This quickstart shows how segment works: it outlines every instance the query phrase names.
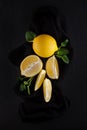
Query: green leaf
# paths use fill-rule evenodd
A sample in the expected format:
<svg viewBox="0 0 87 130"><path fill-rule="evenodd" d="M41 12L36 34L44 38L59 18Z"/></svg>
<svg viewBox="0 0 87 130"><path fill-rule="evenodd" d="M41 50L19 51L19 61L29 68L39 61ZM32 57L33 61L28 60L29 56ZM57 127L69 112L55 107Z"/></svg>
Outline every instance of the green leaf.
<svg viewBox="0 0 87 130"><path fill-rule="evenodd" d="M25 84L23 85L28 85L28 82L26 81L22 82Z"/></svg>
<svg viewBox="0 0 87 130"><path fill-rule="evenodd" d="M68 42L70 41L67 39L65 41L61 43L61 47L66 47Z"/></svg>
<svg viewBox="0 0 87 130"><path fill-rule="evenodd" d="M69 54L69 50L65 48L60 48L57 53L57 54L61 56Z"/></svg>
<svg viewBox="0 0 87 130"><path fill-rule="evenodd" d="M62 58L63 61L67 64L69 64L69 59L67 55L63 55Z"/></svg>
<svg viewBox="0 0 87 130"><path fill-rule="evenodd" d="M26 90L26 86L22 83L20 86L20 91L22 91Z"/></svg>
<svg viewBox="0 0 87 130"><path fill-rule="evenodd" d="M36 34L30 31L29 31L27 32L26 32L25 36L27 42L28 40L28 42L33 40L36 36Z"/></svg>
<svg viewBox="0 0 87 130"><path fill-rule="evenodd" d="M30 95L30 88L29 88L33 79L33 77L30 77L30 78L26 80L26 77L21 77L20 76L20 80L22 78L22 82L20 86L20 91L23 91L27 89L28 95Z"/></svg>
<svg viewBox="0 0 87 130"><path fill-rule="evenodd" d="M62 56L56 54L55 56L58 58L62 58Z"/></svg>

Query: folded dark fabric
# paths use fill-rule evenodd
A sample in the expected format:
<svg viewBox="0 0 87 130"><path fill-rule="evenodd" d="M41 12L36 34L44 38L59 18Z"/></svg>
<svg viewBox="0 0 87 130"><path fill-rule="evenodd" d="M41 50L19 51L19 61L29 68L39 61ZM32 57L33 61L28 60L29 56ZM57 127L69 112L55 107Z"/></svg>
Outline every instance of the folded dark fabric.
<svg viewBox="0 0 87 130"><path fill-rule="evenodd" d="M70 102L68 98L64 96L63 95L60 89L58 88L60 87L55 87L54 85L55 89L54 87L52 94L52 98L50 102L48 103L47 103L44 101L42 88L41 88L37 91L30 94L32 95L27 95L26 93L22 92L20 92L19 87L20 89L19 84L16 84L15 89L15 93L23 99L23 101L19 106L19 114L22 120L26 122L36 122L45 121L49 119L52 119L61 117L63 113L67 110L68 110L69 106L70 106ZM32 88L34 87L32 86L31 86Z"/></svg>
<svg viewBox="0 0 87 130"><path fill-rule="evenodd" d="M35 96L35 101L32 97L32 99L25 100L23 103L20 104L19 109L19 114L22 120L26 122L36 122L45 121L50 119L59 118L62 116L69 106L70 105L68 100L66 99L68 98L62 97L61 101L59 101L58 96L59 95L55 95L54 100L53 98L51 102L46 104L46 103L36 101L37 96L36 98ZM55 99L56 97L56 101Z"/></svg>
<svg viewBox="0 0 87 130"><path fill-rule="evenodd" d="M22 45L17 48L16 48L9 52L8 57L10 61L13 65L15 65L19 67L21 62L24 58L30 54L34 53L31 47L33 45L29 45L29 43L27 42L23 43Z"/></svg>
<svg viewBox="0 0 87 130"><path fill-rule="evenodd" d="M58 80L53 82L52 98L50 102L48 103L47 103L44 101L42 87L38 90L35 92L33 92L33 90L35 82L32 83L31 88L31 95L28 95L25 90L25 92L21 92L19 88L20 84L18 81L14 89L16 94L22 98L23 100L23 101L19 106L19 112L20 116L23 121L35 122L50 119L52 119L56 117L60 117L69 107L70 106L70 102L62 93L60 89L60 86L57 85L62 83L60 83L62 79L61 76L61 72L63 77L66 70L67 70L68 66L63 63L62 60L58 59L59 66L60 72L60 76ZM67 38L69 39L66 34L66 30L65 23L60 13L57 13L57 10L53 7L42 7L38 9L33 16L29 29L38 35L41 34L47 34L51 35L55 38L58 43L58 47L59 46L61 42L65 40ZM25 42L20 47L16 48L9 53L9 60L15 65L19 67L21 62L25 57L29 55L34 54L31 43ZM70 61L72 58L72 48L70 44L70 42L67 47L70 51L69 56ZM44 63L46 62L46 59L41 58Z"/></svg>

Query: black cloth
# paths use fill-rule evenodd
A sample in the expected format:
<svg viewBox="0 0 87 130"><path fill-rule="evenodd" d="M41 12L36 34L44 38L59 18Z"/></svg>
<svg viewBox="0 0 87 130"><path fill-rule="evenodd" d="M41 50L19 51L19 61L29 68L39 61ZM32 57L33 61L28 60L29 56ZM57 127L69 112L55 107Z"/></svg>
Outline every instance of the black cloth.
<svg viewBox="0 0 87 130"><path fill-rule="evenodd" d="M20 116L23 121L28 121L35 122L44 120L48 119L52 119L55 117L60 117L67 109L70 105L70 101L63 95L58 84L62 79L61 78L61 72L63 76L64 75L64 71L66 70L68 65L65 65L62 60L58 60L60 69L60 78L56 81L52 81L53 87L52 98L50 102L48 103L45 102L43 98L43 94L42 87L38 90L35 92L32 91L31 95L27 95L27 93L25 92L20 92L19 88L20 84L18 81L14 89L16 94L22 98L23 100L23 101L19 106L19 112ZM65 23L61 16L54 7L41 7L36 11L32 18L31 24L29 26L28 30L35 32L37 35L42 34L48 34L53 36L56 40L59 46L61 42L68 38L66 34L65 25ZM29 55L34 54L31 43L24 42L20 47L19 47L13 50L9 53L9 60L15 65L19 67L19 66L21 62L25 57ZM70 43L69 43L67 47L70 51L69 58L72 59L72 49ZM35 81L34 80L31 86L31 89L35 87L34 86ZM42 58L42 60L44 63L45 65L46 59Z"/></svg>

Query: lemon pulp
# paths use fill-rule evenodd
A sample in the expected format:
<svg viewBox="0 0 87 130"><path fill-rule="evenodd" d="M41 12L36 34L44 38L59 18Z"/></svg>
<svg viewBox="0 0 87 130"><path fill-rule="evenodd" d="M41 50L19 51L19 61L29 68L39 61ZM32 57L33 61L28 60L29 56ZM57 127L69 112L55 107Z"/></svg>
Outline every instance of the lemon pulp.
<svg viewBox="0 0 87 130"><path fill-rule="evenodd" d="M41 86L44 80L46 74L46 70L42 69L38 76L36 80L35 86L34 90L35 88L35 91L39 89Z"/></svg>
<svg viewBox="0 0 87 130"><path fill-rule="evenodd" d="M49 102L51 98L52 94L52 87L51 80L50 80L47 78L46 77L43 83L43 91L45 102Z"/></svg>
<svg viewBox="0 0 87 130"><path fill-rule="evenodd" d="M23 75L27 77L32 77L38 74L41 70L43 66L43 64L41 60L38 56L34 55L29 55L31 56L28 56L25 58L24 59L21 63L20 65L21 75Z"/></svg>
<svg viewBox="0 0 87 130"><path fill-rule="evenodd" d="M59 67L58 62L55 56L54 55L48 59L46 63L46 71L49 78L54 79L58 79L59 77Z"/></svg>

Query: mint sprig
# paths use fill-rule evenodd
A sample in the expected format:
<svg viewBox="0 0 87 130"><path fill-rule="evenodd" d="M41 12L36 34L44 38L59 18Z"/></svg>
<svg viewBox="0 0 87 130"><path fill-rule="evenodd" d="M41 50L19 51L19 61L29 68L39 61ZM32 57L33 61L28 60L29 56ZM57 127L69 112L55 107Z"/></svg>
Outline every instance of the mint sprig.
<svg viewBox="0 0 87 130"><path fill-rule="evenodd" d="M25 35L25 38L27 42L32 42L33 40L36 36L36 34L35 33L31 31L27 31Z"/></svg>
<svg viewBox="0 0 87 130"><path fill-rule="evenodd" d="M67 38L64 42L63 41L59 47L58 51L55 52L55 56L63 60L64 63L69 64L69 57L68 59L69 50L66 48L65 48L67 45L69 41Z"/></svg>
<svg viewBox="0 0 87 130"><path fill-rule="evenodd" d="M33 79L33 77L31 77L28 79L25 77L22 78L21 76L19 79L20 83L21 81L20 87L20 91L24 91L27 90L28 94L29 96L30 94L30 86Z"/></svg>

